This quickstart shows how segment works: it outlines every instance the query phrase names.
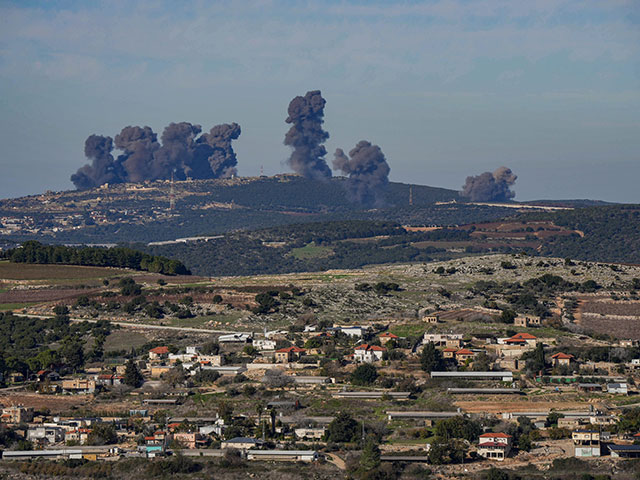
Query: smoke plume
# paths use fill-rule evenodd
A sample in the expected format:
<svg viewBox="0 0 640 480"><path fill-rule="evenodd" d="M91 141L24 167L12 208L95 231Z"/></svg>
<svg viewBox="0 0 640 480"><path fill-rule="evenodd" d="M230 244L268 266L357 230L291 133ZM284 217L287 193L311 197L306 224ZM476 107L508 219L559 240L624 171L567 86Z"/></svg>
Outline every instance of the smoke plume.
<svg viewBox="0 0 640 480"><path fill-rule="evenodd" d="M349 153L349 158L342 149L337 149L334 155L333 167L348 176L347 185L348 196L352 200L368 206L381 206L384 202L383 196L384 190L388 183L390 168L380 147L362 139Z"/></svg>
<svg viewBox="0 0 640 480"><path fill-rule="evenodd" d="M492 173L488 171L477 176L471 176L467 177L466 182L460 195L472 201L477 202L498 201L502 202L512 200L515 196L515 192L511 191L510 187L515 183L517 176L512 173L511 169L505 167L501 167Z"/></svg>
<svg viewBox="0 0 640 480"><path fill-rule="evenodd" d="M164 130L161 138L162 144L157 141L157 136L150 127L129 126L124 128L115 138L92 135L85 141L85 156L93 162L80 168L70 179L79 190L92 188L108 183L141 182L147 180L169 179L173 174L177 179L194 178L198 179L217 178L226 178L236 173L237 158L230 143L239 137L241 130L237 123L218 125L199 137L201 126L185 122L169 124ZM111 153L115 144L116 149L124 152L115 159Z"/></svg>
<svg viewBox="0 0 640 480"><path fill-rule="evenodd" d="M103 183L112 182L116 181L122 174L122 169L118 164L114 162L114 158L111 153L113 149L113 141L111 137L95 135L90 135L85 142L85 156L92 161L91 165L86 165L79 169L75 174L71 176L71 179L78 189L87 189Z"/></svg>
<svg viewBox="0 0 640 480"><path fill-rule="evenodd" d="M291 101L288 108L288 116L285 123L293 124L285 136L284 144L293 147L293 151L287 162L292 169L306 178L317 179L327 179L333 175L324 158L327 152L323 144L329 137L328 133L322 129L324 113L325 100L321 95L320 90L306 92L305 97L297 96Z"/></svg>

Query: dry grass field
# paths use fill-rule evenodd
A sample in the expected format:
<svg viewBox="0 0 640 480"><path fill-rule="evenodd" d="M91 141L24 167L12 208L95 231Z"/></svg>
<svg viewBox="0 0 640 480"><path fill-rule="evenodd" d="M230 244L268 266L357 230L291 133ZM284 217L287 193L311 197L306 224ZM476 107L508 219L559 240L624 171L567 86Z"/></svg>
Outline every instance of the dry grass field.
<svg viewBox="0 0 640 480"><path fill-rule="evenodd" d="M42 265L13 263L6 261L0 261L0 280L58 280L87 279L106 278L126 274L132 274L129 270L112 268L58 265Z"/></svg>

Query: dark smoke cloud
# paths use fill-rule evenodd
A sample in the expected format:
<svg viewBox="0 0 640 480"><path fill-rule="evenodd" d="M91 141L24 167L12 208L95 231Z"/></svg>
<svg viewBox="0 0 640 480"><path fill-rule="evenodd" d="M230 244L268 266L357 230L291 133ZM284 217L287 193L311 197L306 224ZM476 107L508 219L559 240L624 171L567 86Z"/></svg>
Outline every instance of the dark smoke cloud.
<svg viewBox="0 0 640 480"><path fill-rule="evenodd" d="M493 172L485 172L480 175L467 177L466 182L460 195L474 202L501 201L509 201L515 197L515 193L509 189L515 183L517 176L512 173L511 169L505 167L501 167Z"/></svg>
<svg viewBox="0 0 640 480"><path fill-rule="evenodd" d="M390 168L380 147L362 139L349 153L349 158L341 148L335 151L333 164L334 168L341 171L348 176L347 187L349 198L366 206L380 206L384 203L383 194L388 182L388 176L390 172Z"/></svg>
<svg viewBox="0 0 640 480"><path fill-rule="evenodd" d="M322 144L329 138L329 134L322 129L324 113L325 100L321 95L320 90L306 92L305 97L297 96L291 101L288 108L288 116L285 123L293 124L285 136L284 144L293 147L293 151L287 162L294 171L306 178L319 179L327 179L333 175L324 158L327 152Z"/></svg>
<svg viewBox="0 0 640 480"><path fill-rule="evenodd" d="M149 173L153 170L154 154L161 147L157 140L157 136L150 127L126 126L115 138L115 147L125 152L119 156L118 160L124 167L128 175L128 180L132 182L140 182L148 179Z"/></svg>
<svg viewBox="0 0 640 480"><path fill-rule="evenodd" d="M212 149L208 159L209 164L215 178L228 178L237 173L235 167L237 164L236 156L230 143L241 135L241 127L236 123L231 124L224 124L213 127L208 134L203 134L199 140L201 140Z"/></svg>
<svg viewBox="0 0 640 480"><path fill-rule="evenodd" d="M117 181L122 174L122 167L118 164L114 162L114 158L111 153L113 149L113 141L111 137L95 135L90 135L85 142L85 156L92 161L91 165L88 164L79 169L76 174L72 175L71 179L78 189L87 189L105 183Z"/></svg>
<svg viewBox="0 0 640 480"><path fill-rule="evenodd" d="M239 137L241 130L237 123L219 125L197 138L201 131L201 126L184 122L171 124L164 129L161 140L162 144L157 141L157 136L150 127L127 126L115 138L115 142L111 138L95 135L90 136L85 143L85 155L93 162L82 167L70 179L79 190L97 187L105 183L141 182L147 180L168 179L173 175L180 180L189 177L198 179L217 178L226 178L236 173L237 158L230 143ZM124 152L115 160L111 153L115 144L116 148Z"/></svg>

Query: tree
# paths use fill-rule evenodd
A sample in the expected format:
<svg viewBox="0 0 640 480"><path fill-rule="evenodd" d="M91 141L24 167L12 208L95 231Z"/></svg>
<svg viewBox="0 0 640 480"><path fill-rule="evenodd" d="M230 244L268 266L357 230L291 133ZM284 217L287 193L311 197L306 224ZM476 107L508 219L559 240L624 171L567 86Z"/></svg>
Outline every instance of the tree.
<svg viewBox="0 0 640 480"><path fill-rule="evenodd" d="M528 370L536 375L539 372L544 372L546 365L543 343L538 343L534 351L531 356L527 361L526 365Z"/></svg>
<svg viewBox="0 0 640 480"><path fill-rule="evenodd" d="M358 428L358 423L353 419L349 413L345 412L340 412L328 426L326 433L326 438L328 442L342 443L351 442L357 440Z"/></svg>
<svg viewBox="0 0 640 480"><path fill-rule="evenodd" d="M438 350L432 342L428 342L423 348L421 355L421 368L425 371L429 372L434 371L440 371L444 370L444 363L441 352Z"/></svg>
<svg viewBox="0 0 640 480"><path fill-rule="evenodd" d="M378 376L377 370L375 366L369 363L364 363L366 364L359 365L354 371L351 376L351 383L355 385L370 385L374 383Z"/></svg>
<svg viewBox="0 0 640 480"><path fill-rule="evenodd" d="M129 359L126 364L125 372L123 382L126 385L136 388L140 387L143 383L144 379L136 364L133 359Z"/></svg>
<svg viewBox="0 0 640 480"><path fill-rule="evenodd" d="M67 366L71 369L76 370L80 368L84 365L84 353L82 344L76 339L67 338L64 343L60 350L61 355L62 355Z"/></svg>
<svg viewBox="0 0 640 480"><path fill-rule="evenodd" d="M460 463L463 461L466 454L466 445L461 441L456 439L444 440L441 438L436 438L432 444L428 455L430 464L438 465L456 463Z"/></svg>
<svg viewBox="0 0 640 480"><path fill-rule="evenodd" d="M435 434L442 439L447 440L455 438L464 439L468 441L473 441L478 437L482 430L479 423L464 416L456 416L445 420L441 420L436 423Z"/></svg>
<svg viewBox="0 0 640 480"><path fill-rule="evenodd" d="M379 467L381 462L380 458L381 454L380 450L376 442L374 437L369 436L366 441L361 455L359 460L360 468L365 472L370 471Z"/></svg>
<svg viewBox="0 0 640 480"><path fill-rule="evenodd" d="M119 281L119 285L122 295L127 296L136 296L141 294L142 290L141 286L137 284L133 279L129 277L125 277Z"/></svg>
<svg viewBox="0 0 640 480"><path fill-rule="evenodd" d="M87 441L87 445L105 445L114 444L118 442L117 434L115 428L113 424L101 423L97 423L92 426L92 429L88 436Z"/></svg>

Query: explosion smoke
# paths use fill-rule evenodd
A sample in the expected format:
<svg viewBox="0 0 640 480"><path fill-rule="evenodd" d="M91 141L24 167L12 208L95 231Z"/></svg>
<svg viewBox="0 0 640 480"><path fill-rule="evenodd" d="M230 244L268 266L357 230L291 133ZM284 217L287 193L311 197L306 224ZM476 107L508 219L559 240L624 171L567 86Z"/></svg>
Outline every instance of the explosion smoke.
<svg viewBox="0 0 640 480"><path fill-rule="evenodd" d="M383 192L388 183L390 168L380 147L362 139L349 153L349 158L342 149L337 149L334 155L333 167L341 171L349 177L347 181L347 191L350 199L368 206L379 206L383 204Z"/></svg>
<svg viewBox="0 0 640 480"><path fill-rule="evenodd" d="M295 172L307 178L316 179L327 179L333 175L324 158L327 152L322 144L329 138L329 134L322 129L325 101L320 91L308 91L304 97L298 96L291 101L288 108L288 116L285 123L293 124L285 136L284 144L293 147L293 151L287 162Z"/></svg>
<svg viewBox="0 0 640 480"><path fill-rule="evenodd" d="M511 169L505 167L501 167L492 173L488 171L477 176L470 176L466 178L466 182L459 196L467 198L475 202L500 201L508 201L515 197L515 193L509 189L515 183L517 176L512 173Z"/></svg>
<svg viewBox="0 0 640 480"><path fill-rule="evenodd" d="M174 174L176 178L183 179L188 177L200 179L215 178L226 178L236 173L237 158L230 143L239 137L241 130L237 123L214 126L208 133L196 138L201 131L201 126L184 122L171 124L164 129L162 136L162 146L157 140L157 136L150 127L127 126L115 138L115 147L124 152L115 159L112 155L114 141L109 137L92 135L85 141L85 156L93 161L78 170L71 178L77 189L81 190L96 187L106 183L140 182L146 180L169 179Z"/></svg>

